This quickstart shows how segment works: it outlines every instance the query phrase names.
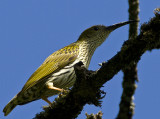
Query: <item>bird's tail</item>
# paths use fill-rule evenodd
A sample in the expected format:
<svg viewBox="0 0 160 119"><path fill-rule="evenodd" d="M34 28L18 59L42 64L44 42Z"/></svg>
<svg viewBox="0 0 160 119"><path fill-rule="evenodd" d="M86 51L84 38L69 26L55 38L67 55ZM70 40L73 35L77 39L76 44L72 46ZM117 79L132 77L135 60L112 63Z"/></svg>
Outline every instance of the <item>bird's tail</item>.
<svg viewBox="0 0 160 119"><path fill-rule="evenodd" d="M17 101L16 97L18 96L15 96L15 97L11 99L11 101L7 104L3 110L5 116L7 116L17 105Z"/></svg>

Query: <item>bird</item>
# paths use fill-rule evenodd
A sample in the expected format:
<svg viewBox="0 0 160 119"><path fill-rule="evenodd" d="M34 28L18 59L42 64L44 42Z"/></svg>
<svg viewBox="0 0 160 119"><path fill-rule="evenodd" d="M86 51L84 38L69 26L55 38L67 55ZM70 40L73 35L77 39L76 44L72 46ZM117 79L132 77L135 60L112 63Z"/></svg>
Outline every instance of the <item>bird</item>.
<svg viewBox="0 0 160 119"><path fill-rule="evenodd" d="M72 87L76 79L76 75L74 69L74 65L79 62L81 61L86 69L89 65L93 54L97 47L98 47L104 42L111 32L120 27L137 21L133 20L128 20L130 21L121 22L110 26L100 25L95 25L85 30L85 31L81 33L77 41L61 49L56 51L48 57L45 60L37 70L32 74L23 87L21 91L10 100L8 104L4 107L3 111L5 116L6 116L18 105L23 105L36 100L41 99L45 101L50 105L52 104L47 98L51 96L55 95L59 93L65 89Z"/></svg>

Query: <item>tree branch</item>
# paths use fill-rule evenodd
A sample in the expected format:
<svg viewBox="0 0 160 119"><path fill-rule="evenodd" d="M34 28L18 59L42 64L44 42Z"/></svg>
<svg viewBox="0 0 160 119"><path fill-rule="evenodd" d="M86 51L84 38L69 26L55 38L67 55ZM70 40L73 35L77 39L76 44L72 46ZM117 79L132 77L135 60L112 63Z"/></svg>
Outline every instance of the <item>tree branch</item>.
<svg viewBox="0 0 160 119"><path fill-rule="evenodd" d="M135 106L133 101L134 97L133 95L134 95L137 85L136 86L136 81L138 81L137 68L137 63L133 62L134 63L127 67L126 67L122 70L124 74L122 86L123 88L122 96L121 97L121 101L119 105L120 110L119 111L117 118L118 119L132 119L133 113L134 115L134 110ZM129 20L133 20L133 19L138 21L139 19L138 15L139 13L139 0L128 0L129 6ZM133 40L137 37L138 33L138 22L132 24L130 24L129 31L129 40Z"/></svg>
<svg viewBox="0 0 160 119"><path fill-rule="evenodd" d="M97 106L101 106L101 99L104 97L100 95L105 93L99 89L103 86L103 84L112 79L114 75L115 75L122 69L123 69L134 62L137 63L145 52L145 51L155 49L159 49L160 47L160 15L155 15L157 16L153 18L147 23L143 24L140 31L140 35L134 40L129 40L125 41L120 51L112 58L106 63L103 63L101 68L99 70L95 71L89 71L83 67L82 63L81 62L76 65L75 66L75 72L77 76L77 79L72 89L68 92L64 92L57 97L53 103L52 108L50 107L45 108L44 111L39 114L36 115L35 119L56 119L71 118L69 119L75 118L80 114L85 104L93 104Z"/></svg>

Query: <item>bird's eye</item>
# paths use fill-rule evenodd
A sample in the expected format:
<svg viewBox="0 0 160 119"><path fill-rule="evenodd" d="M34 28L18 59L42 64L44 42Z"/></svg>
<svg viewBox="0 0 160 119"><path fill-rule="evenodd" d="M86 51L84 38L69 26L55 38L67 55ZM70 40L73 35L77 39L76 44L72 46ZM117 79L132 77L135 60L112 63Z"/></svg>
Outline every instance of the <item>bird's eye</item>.
<svg viewBox="0 0 160 119"><path fill-rule="evenodd" d="M100 29L98 27L94 27L95 32L96 31Z"/></svg>

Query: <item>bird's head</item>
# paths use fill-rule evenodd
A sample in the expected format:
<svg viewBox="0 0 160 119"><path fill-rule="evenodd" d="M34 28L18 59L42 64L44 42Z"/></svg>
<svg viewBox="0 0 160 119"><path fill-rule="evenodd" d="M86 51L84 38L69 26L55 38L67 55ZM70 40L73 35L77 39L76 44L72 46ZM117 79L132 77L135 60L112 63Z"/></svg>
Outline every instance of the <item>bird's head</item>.
<svg viewBox="0 0 160 119"><path fill-rule="evenodd" d="M98 25L93 26L87 29L83 32L82 33L79 38L78 41L85 41L89 43L90 44L95 44L97 46L101 45L106 39L112 31L113 31L118 28L127 24L134 23L132 22L136 22L138 21L131 20L129 21L123 22L115 24L110 26Z"/></svg>

